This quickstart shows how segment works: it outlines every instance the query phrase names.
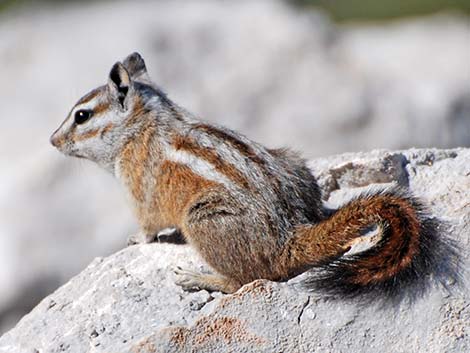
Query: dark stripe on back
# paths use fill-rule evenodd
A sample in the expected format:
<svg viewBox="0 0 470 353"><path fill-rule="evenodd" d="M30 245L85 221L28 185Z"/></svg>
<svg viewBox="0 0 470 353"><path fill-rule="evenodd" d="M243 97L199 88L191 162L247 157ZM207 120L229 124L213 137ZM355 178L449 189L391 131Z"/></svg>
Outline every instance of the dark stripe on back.
<svg viewBox="0 0 470 353"><path fill-rule="evenodd" d="M212 164L217 171L224 175L230 180L245 188L250 189L250 184L247 178L234 166L229 163L223 161L222 159L213 148L208 148L201 146L195 141L188 137L176 136L173 140L173 145L176 150L183 150Z"/></svg>
<svg viewBox="0 0 470 353"><path fill-rule="evenodd" d="M234 136L220 129L213 126L206 124L200 123L193 126L198 130L203 131L218 138L223 141L228 143L238 151L245 157L249 159L260 166L260 167L264 167L266 163L262 158L258 156L252 148L248 145Z"/></svg>

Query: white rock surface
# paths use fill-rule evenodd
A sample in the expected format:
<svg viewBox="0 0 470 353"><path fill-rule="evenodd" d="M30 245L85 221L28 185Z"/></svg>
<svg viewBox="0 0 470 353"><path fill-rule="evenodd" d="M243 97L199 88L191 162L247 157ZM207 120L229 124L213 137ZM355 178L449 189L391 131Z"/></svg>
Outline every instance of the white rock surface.
<svg viewBox="0 0 470 353"><path fill-rule="evenodd" d="M118 1L76 3L66 7L26 8L0 14L0 95L1 99L0 130L0 332L11 326L43 297L80 270L96 256L106 256L122 247L128 234L136 232L136 226L120 190L112 179L89 163L64 159L48 143L49 137L78 98L89 89L104 82L112 63L137 49L145 56L152 77L164 87L175 101L206 118L242 131L252 138L270 146L288 145L303 151L309 157L349 151L417 146L453 147L470 145L470 34L467 17L446 15L381 24L336 26L324 14L301 12L278 1L203 1L182 2L162 1Z"/></svg>
<svg viewBox="0 0 470 353"><path fill-rule="evenodd" d="M245 286L233 295L203 292L185 293L173 283L174 276L170 268L176 265L195 268L205 268L198 256L186 245L150 244L129 247L107 258L97 258L81 273L45 299L13 329L0 338L0 353L33 352L45 353L62 352L152 353L157 352L380 352L470 352L470 279L467 272L463 272L460 286L449 280L449 290L439 286L433 286L427 294L411 303L384 305L378 298L366 306L354 301L328 300L317 293L307 293L297 286L298 278L284 284L259 280ZM330 200L334 205L366 186L381 184L397 180L429 204L433 214L449 224L449 237L460 245L463 268L470 266L470 149L434 150L376 151L369 153L349 154L311 161L311 166L330 195Z"/></svg>

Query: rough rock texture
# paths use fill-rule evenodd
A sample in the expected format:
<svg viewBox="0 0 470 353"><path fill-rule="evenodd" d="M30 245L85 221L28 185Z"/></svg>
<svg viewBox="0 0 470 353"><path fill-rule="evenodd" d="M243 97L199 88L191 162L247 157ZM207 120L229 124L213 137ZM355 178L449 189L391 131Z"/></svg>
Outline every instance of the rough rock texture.
<svg viewBox="0 0 470 353"><path fill-rule="evenodd" d="M84 271L46 298L12 330L0 338L0 353L27 352L130 352L134 353L181 352L381 352L470 352L470 302L468 273L461 272L460 286L450 277L446 288L437 284L424 296L411 303L403 302L398 305L385 305L378 299L365 306L358 302L327 299L318 293L306 293L299 285L302 275L286 283L276 283L259 280L245 286L232 296L204 291L185 293L173 283L174 276L170 268L177 264L184 267L205 268L200 259L188 246L163 244L130 246L107 258L97 258ZM447 235L460 245L463 268L470 266L470 149L438 150L413 150L397 152L375 151L369 153L347 154L312 161L311 166L329 198L328 202L336 206L365 187L377 187L395 181L407 187L429 204L433 214L449 224Z"/></svg>
<svg viewBox="0 0 470 353"><path fill-rule="evenodd" d="M271 147L290 146L301 151L309 158L348 151L425 146L447 147L470 146L470 34L467 17L451 14L377 24L335 25L322 13L304 12L274 0L222 1L85 1L62 7L54 2L48 7L20 9L0 14L0 77L5 84L0 85L0 333L11 327L42 298L79 271L96 256L107 256L123 246L127 236L137 231L130 209L125 203L123 194L111 177L88 162L66 159L49 145L48 138L79 97L91 88L104 83L112 63L137 49L144 55L151 75L177 102L204 118L240 130L250 137Z"/></svg>

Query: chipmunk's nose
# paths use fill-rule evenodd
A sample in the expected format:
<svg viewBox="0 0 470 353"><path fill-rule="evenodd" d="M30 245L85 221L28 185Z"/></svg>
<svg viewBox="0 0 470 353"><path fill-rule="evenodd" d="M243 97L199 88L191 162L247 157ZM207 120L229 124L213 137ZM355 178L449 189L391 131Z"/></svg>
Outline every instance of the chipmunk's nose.
<svg viewBox="0 0 470 353"><path fill-rule="evenodd" d="M57 131L53 133L50 138L50 142L54 147L58 147L59 145L59 139L60 141Z"/></svg>

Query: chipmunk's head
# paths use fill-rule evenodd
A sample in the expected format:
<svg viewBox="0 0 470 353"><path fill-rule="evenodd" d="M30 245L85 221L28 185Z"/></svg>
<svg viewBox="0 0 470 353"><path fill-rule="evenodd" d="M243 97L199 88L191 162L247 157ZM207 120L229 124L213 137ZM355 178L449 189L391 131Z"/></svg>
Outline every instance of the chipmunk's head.
<svg viewBox="0 0 470 353"><path fill-rule="evenodd" d="M141 118L145 113L146 109L140 87L150 83L144 61L138 53L133 53L122 62L116 62L109 73L108 83L93 90L81 98L71 110L66 119L53 134L50 139L51 144L56 147L64 154L88 159L94 161L108 169L112 168L114 158L125 143L138 129Z"/></svg>

